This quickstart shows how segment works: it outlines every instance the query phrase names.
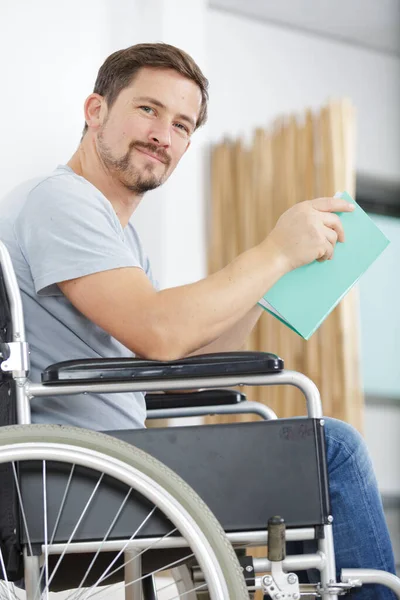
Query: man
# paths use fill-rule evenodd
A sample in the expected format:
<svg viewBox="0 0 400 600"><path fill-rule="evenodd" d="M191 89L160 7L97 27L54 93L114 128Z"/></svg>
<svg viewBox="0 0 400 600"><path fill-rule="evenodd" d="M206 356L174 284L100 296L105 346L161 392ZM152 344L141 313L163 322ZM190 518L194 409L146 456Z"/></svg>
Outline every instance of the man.
<svg viewBox="0 0 400 600"><path fill-rule="evenodd" d="M300 203L283 214L268 237L260 244L241 255L222 270L198 282L160 291L156 287L148 260L130 219L145 193L166 181L190 145L194 131L205 122L207 113L207 81L194 61L184 52L166 44L141 44L112 54L100 69L94 91L85 102L85 127L79 147L67 165L59 166L50 176L20 186L3 202L0 236L9 249L22 293L34 381L48 364L68 359L139 355L147 359L172 360L196 353L235 350L241 346L262 312L256 302L285 273L301 265L332 258L336 241L344 242L343 228L336 212L350 211L353 207L341 199L323 198ZM359 566L394 571L391 546L373 472L362 438L347 424L327 419L326 438L331 497L338 568ZM142 427L145 419L144 395L127 393L35 399L32 403L32 422L70 424L99 430ZM354 593L354 598L394 598L392 592L369 588Z"/></svg>

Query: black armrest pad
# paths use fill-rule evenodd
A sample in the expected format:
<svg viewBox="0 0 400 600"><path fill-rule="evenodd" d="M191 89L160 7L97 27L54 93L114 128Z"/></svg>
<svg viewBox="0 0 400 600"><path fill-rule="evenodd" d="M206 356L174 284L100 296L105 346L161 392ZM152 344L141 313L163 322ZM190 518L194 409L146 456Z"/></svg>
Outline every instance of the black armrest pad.
<svg viewBox="0 0 400 600"><path fill-rule="evenodd" d="M60 362L49 366L42 374L42 384L84 383L115 382L139 381L144 380L182 379L236 375L269 374L280 372L284 367L283 360L274 354L262 352L238 352L236 353L221 353L201 355L168 362L145 360L138 358L123 358L75 360Z"/></svg>
<svg viewBox="0 0 400 600"><path fill-rule="evenodd" d="M209 389L200 391L177 393L147 393L145 398L146 402L147 410L168 409L172 408L193 407L209 406L230 405L237 404L246 400L246 396L236 390L224 389Z"/></svg>

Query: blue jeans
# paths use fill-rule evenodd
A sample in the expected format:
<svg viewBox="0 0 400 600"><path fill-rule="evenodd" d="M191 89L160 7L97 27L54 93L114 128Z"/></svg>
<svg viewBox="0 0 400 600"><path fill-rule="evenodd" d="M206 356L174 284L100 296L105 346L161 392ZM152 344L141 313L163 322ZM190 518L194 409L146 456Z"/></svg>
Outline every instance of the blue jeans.
<svg viewBox="0 0 400 600"><path fill-rule="evenodd" d="M331 505L331 511L333 518L333 531L337 571L339 576L341 568L367 568L378 569L395 573L393 552L375 476L369 455L362 436L351 426L339 420L325 418L325 435ZM361 588L355 589L347 596L353 600L395 600L395 594L387 588L379 585L365 585Z"/></svg>

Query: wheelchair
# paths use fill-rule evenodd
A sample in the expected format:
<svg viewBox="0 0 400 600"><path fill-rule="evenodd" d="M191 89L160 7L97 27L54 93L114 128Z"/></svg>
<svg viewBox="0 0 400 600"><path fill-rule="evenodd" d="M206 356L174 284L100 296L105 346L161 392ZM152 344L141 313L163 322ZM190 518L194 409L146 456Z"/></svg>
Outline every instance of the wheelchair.
<svg viewBox="0 0 400 600"><path fill-rule="evenodd" d="M127 358L73 360L50 365L43 373L41 384L29 381L29 349L26 340L21 296L8 251L0 241L0 594L1 598L36 600L63 591L63 598L85 600L96 596L132 600L206 600L245 600L258 590L272 599L326 598L335 599L365 584L379 583L389 587L400 598L400 579L383 571L345 568L337 582L323 430L324 422L318 388L304 375L284 369L283 361L273 354L248 352L207 355L166 362ZM188 425L137 430L98 432L58 425L31 425L30 400L35 397L81 394L107 392L145 391L149 419L172 418L218 414L254 413L260 417L259 421L212 425ZM308 416L280 420L270 408L247 398L233 388L244 385L296 385L304 394ZM317 549L314 553L286 554L286 543L313 540ZM318 584L299 583L299 572L315 568L319 574ZM253 546L267 546L264 558L251 558L246 550Z"/></svg>

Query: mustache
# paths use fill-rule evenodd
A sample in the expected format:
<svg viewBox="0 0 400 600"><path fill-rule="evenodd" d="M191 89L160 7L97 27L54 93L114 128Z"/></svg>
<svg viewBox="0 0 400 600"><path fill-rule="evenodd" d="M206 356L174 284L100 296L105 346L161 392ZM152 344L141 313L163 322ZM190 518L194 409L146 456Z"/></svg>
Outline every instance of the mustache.
<svg viewBox="0 0 400 600"><path fill-rule="evenodd" d="M130 149L136 148L143 149L148 151L152 154L156 156L165 164L169 166L171 159L167 152L163 149L161 149L157 146L153 144L137 141L130 144Z"/></svg>

